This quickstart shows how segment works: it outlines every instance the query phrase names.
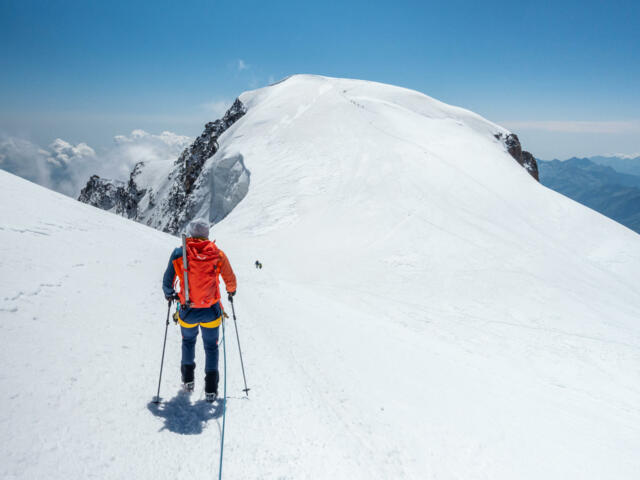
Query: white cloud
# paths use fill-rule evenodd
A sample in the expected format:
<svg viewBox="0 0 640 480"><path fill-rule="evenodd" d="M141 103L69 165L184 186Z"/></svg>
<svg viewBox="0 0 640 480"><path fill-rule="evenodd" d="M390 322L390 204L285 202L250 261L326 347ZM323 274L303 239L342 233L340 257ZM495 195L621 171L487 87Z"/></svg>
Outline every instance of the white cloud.
<svg viewBox="0 0 640 480"><path fill-rule="evenodd" d="M148 133L143 130L137 129L132 131L129 136L123 135L118 135L114 137L114 141L117 146L125 146L135 144L143 144L153 146L157 149L159 149L158 154L161 154L162 151L166 151L169 155L173 156L176 152L180 153L180 151L193 141L190 137L176 134L168 131L164 131L158 135Z"/></svg>
<svg viewBox="0 0 640 480"><path fill-rule="evenodd" d="M237 62L237 67L238 71L241 71L246 70L250 68L250 65L246 64L244 60L240 59L238 59Z"/></svg>
<svg viewBox="0 0 640 480"><path fill-rule="evenodd" d="M499 123L513 130L532 130L563 133L619 134L640 133L640 120L633 120L631 121L504 121Z"/></svg>
<svg viewBox="0 0 640 480"><path fill-rule="evenodd" d="M177 159L184 149L192 143L193 139L187 136L179 135L165 130L159 135L151 134L143 130L132 130L130 135L119 135L114 138L115 146L102 153L102 163L95 173L108 178L127 179L132 167L140 161L151 162L173 160Z"/></svg>
<svg viewBox="0 0 640 480"><path fill-rule="evenodd" d="M27 140L13 137L3 136L0 142L0 168L47 187L71 196L79 192L78 186L82 181L86 182L89 177L84 177L84 171L98 161L95 151L83 142L75 146L61 139L56 139L45 149Z"/></svg>
<svg viewBox="0 0 640 480"><path fill-rule="evenodd" d="M640 152L636 152L636 153L627 154L623 153L612 153L603 155L603 156L610 157L616 157L624 159L633 159L640 158Z"/></svg>
<svg viewBox="0 0 640 480"><path fill-rule="evenodd" d="M75 146L74 146L63 140L58 138L53 141L49 146L49 150L51 151L51 161L57 166L68 166L72 165L76 162L80 162L93 159L96 155L94 150L83 142Z"/></svg>
<svg viewBox="0 0 640 480"><path fill-rule="evenodd" d="M56 167L56 163L49 152L41 148L37 145L27 140L13 137L3 136L0 140L0 168L20 176L36 183L51 187L50 170Z"/></svg>
<svg viewBox="0 0 640 480"><path fill-rule="evenodd" d="M114 138L114 145L98 153L84 142L74 145L59 138L55 140L45 149L28 140L7 136L0 136L0 168L69 196L76 197L91 175L96 174L108 178L127 180L133 165L140 161L146 162L175 160L192 141L189 137L165 131L158 135L151 134L141 130L133 130L130 135L119 135Z"/></svg>

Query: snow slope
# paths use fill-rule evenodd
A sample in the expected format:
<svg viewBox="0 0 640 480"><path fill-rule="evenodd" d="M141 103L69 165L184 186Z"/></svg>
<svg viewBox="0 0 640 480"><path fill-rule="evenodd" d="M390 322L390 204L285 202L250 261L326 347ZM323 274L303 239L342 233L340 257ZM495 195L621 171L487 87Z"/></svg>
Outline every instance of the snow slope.
<svg viewBox="0 0 640 480"><path fill-rule="evenodd" d="M375 83L296 75L277 85L241 95L248 113L222 135L214 161L240 157L251 175L247 196L213 232L238 274L237 310L251 399L241 399L242 379L233 333L229 331L229 393L224 478L636 479L640 474L640 290L636 279L640 266L640 236L536 183L492 135L505 130L463 109L448 106L416 92ZM0 447L0 475L9 478L216 478L221 412L207 409L197 392L190 401L178 393L179 333L170 325L161 409L149 403L155 393L166 311L159 282L175 238L77 202L0 171L1 265L0 433L9 440ZM255 258L262 260L263 271L253 269ZM204 365L200 345L196 362Z"/></svg>

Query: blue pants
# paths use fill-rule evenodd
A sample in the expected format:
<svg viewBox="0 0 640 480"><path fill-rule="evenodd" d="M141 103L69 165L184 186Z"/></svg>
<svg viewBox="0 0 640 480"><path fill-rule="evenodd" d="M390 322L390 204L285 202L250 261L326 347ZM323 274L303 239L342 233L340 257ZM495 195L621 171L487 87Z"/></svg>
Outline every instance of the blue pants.
<svg viewBox="0 0 640 480"><path fill-rule="evenodd" d="M205 373L218 370L218 361L219 353L218 349L219 327L213 328L198 327L198 326L187 328L181 325L182 337L182 365L193 365L195 362L195 347L199 328L202 332L202 337L206 356L205 369Z"/></svg>
<svg viewBox="0 0 640 480"><path fill-rule="evenodd" d="M182 365L194 365L195 361L195 346L199 327L202 332L202 335L206 357L205 373L218 370L218 349L219 327L222 315L222 311L219 301L208 308L180 308L178 321L181 327L182 335ZM210 328L215 324L215 328Z"/></svg>

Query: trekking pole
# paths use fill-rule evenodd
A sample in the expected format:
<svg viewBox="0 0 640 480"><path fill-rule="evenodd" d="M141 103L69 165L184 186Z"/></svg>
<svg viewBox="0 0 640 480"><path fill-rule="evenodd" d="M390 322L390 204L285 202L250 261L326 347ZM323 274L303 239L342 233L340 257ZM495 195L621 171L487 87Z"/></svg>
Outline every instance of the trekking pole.
<svg viewBox="0 0 640 480"><path fill-rule="evenodd" d="M232 307L232 311L234 322L234 324L237 340L241 363L242 370L245 388L244 391L248 398L248 391L250 390L247 386L245 371L243 363L242 351L241 350L239 337L235 312L233 300L233 297L228 297Z"/></svg>
<svg viewBox="0 0 640 480"><path fill-rule="evenodd" d="M161 365L159 378L158 387L156 398L152 403L159 404L160 402L160 397L159 395L160 391L161 381L166 344L167 334L169 323L170 312L172 303L172 300L168 300L168 310L165 329L164 340L163 345Z"/></svg>

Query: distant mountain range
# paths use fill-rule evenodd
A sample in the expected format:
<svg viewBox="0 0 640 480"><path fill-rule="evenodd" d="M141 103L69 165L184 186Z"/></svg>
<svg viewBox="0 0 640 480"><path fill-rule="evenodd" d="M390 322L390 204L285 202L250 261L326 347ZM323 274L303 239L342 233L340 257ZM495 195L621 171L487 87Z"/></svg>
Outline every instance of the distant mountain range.
<svg viewBox="0 0 640 480"><path fill-rule="evenodd" d="M542 184L567 196L605 215L635 231L640 233L640 157L633 158L596 156L587 158L572 158L563 161L557 160L547 161L537 160L539 171L539 177Z"/></svg>
<svg viewBox="0 0 640 480"><path fill-rule="evenodd" d="M625 157L617 156L595 156L593 157L589 157L589 160L600 165L610 166L620 173L625 173L640 176L640 156L633 157L623 156Z"/></svg>

